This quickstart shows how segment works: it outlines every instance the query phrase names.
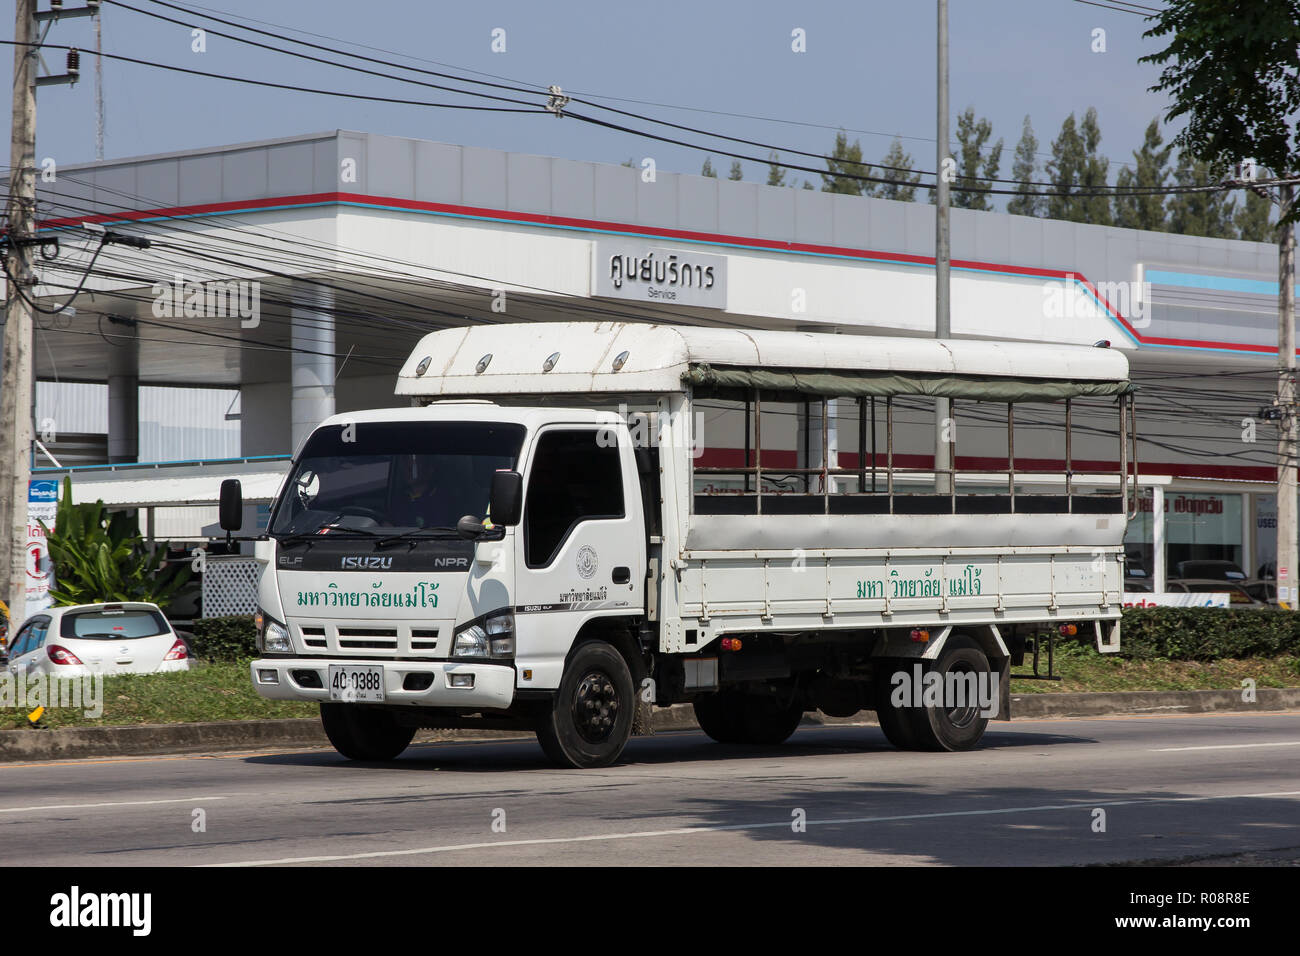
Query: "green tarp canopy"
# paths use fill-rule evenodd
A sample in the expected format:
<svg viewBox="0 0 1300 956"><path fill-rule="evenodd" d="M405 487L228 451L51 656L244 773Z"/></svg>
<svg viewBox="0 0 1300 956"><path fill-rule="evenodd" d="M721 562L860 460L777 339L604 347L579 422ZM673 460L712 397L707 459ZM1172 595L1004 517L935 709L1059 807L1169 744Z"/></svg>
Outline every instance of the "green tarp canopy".
<svg viewBox="0 0 1300 956"><path fill-rule="evenodd" d="M793 398L805 401L809 396L828 397L891 396L918 395L1002 402L1051 402L1069 398L1119 396L1135 391L1129 381L1083 381L968 375L945 373L915 373L875 371L820 371L718 367L701 362L690 367L682 379L700 395L737 390L749 392L758 389L762 397L772 401Z"/></svg>

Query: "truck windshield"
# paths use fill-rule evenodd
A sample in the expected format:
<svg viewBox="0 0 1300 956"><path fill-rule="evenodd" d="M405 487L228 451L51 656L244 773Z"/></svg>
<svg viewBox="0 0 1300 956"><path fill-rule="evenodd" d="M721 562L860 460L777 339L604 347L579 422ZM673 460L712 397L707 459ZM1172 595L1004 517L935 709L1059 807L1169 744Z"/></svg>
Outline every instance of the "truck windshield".
<svg viewBox="0 0 1300 956"><path fill-rule="evenodd" d="M274 536L314 534L324 531L363 534L387 534L453 527L463 515L486 516L493 472L516 467L525 429L518 424L467 422L362 422L319 429L309 438L275 506L268 530Z"/></svg>

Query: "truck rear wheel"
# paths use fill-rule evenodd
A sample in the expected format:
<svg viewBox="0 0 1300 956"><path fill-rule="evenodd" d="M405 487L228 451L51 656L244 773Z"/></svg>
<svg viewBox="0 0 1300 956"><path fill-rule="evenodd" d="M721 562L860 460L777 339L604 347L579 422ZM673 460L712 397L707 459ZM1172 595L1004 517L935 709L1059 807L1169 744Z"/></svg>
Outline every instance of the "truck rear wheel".
<svg viewBox="0 0 1300 956"><path fill-rule="evenodd" d="M394 759L408 747L415 733L415 728L401 726L392 714L385 710L346 703L322 703L320 707L322 723L327 737L338 752L349 760L366 761L388 761Z"/></svg>
<svg viewBox="0 0 1300 956"><path fill-rule="evenodd" d="M630 736L637 705L631 673L622 655L610 645L599 642L588 642L580 646L567 664L556 695L539 720L536 733L542 749L553 762L563 767L590 768L611 765L620 756Z"/></svg>
<svg viewBox="0 0 1300 956"><path fill-rule="evenodd" d="M903 665L902 661L881 660L877 664L874 686L875 710L880 726L888 741L900 750L911 750L917 747L916 736L913 730L914 708L894 705L891 700L895 688L891 676Z"/></svg>
<svg viewBox="0 0 1300 956"><path fill-rule="evenodd" d="M694 698L692 705L697 722L704 733L716 742L726 744L734 744L742 742L739 721L741 701L735 691L719 691L714 693L700 694Z"/></svg>
<svg viewBox="0 0 1300 956"><path fill-rule="evenodd" d="M978 699L961 701L946 700L940 705L912 709L909 716L914 749L933 751L959 751L972 749L982 737L989 719L982 715ZM927 663L926 671L939 673L948 687L948 674L954 674L967 680L973 674L978 686L989 680L990 666L987 657L977 643L965 635L953 635L947 641L937 661Z"/></svg>
<svg viewBox="0 0 1300 956"><path fill-rule="evenodd" d="M693 703L697 721L704 732L717 742L729 744L776 745L784 742L794 733L803 716L802 706L797 703L784 703L776 696L745 694L732 690L723 690L715 693L698 696Z"/></svg>

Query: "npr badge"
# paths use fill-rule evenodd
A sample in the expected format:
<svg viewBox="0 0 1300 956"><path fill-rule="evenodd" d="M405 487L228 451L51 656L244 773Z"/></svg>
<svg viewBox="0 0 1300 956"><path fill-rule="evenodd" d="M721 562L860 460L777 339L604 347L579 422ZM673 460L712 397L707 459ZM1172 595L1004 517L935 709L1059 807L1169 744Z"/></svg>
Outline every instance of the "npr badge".
<svg viewBox="0 0 1300 956"><path fill-rule="evenodd" d="M584 580L591 579L596 573L598 566L598 559L596 551L590 545L584 545L579 550L576 557L576 567L579 574Z"/></svg>

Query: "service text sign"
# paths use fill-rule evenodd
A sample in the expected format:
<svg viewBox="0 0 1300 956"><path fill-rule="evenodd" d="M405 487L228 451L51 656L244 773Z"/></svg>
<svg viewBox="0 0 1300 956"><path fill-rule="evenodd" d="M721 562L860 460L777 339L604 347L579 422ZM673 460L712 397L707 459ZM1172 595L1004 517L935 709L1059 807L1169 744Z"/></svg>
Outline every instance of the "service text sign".
<svg viewBox="0 0 1300 956"><path fill-rule="evenodd" d="M592 295L672 305L724 309L726 305L726 257L626 243L593 241Z"/></svg>

